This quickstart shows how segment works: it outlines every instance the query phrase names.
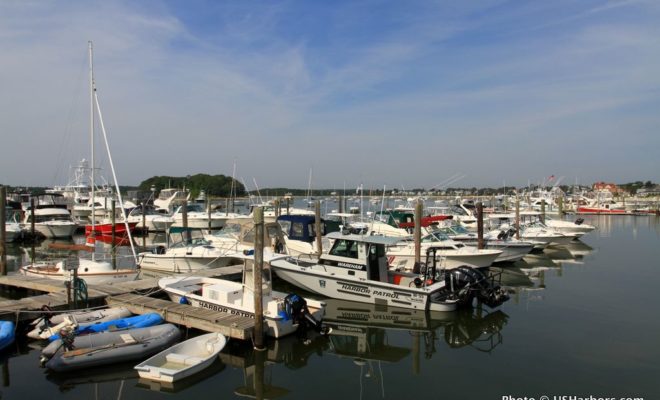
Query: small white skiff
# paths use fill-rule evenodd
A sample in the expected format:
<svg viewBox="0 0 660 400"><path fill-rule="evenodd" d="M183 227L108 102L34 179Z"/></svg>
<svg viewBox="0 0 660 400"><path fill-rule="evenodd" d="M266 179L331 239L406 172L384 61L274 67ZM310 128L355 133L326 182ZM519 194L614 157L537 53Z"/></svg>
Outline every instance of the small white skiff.
<svg viewBox="0 0 660 400"><path fill-rule="evenodd" d="M219 353L224 347L227 341L226 337L219 333L210 333L192 338L168 348L134 367L136 368L140 377L161 382L172 382L177 381L197 373L211 365L217 358Z"/></svg>

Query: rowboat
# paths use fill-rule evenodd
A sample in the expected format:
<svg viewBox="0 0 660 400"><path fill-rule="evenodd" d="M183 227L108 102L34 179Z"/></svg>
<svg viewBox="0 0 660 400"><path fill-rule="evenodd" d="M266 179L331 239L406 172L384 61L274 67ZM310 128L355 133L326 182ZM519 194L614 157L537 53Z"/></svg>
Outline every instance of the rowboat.
<svg viewBox="0 0 660 400"><path fill-rule="evenodd" d="M142 362L135 367L140 377L161 382L174 382L190 376L197 373L211 365L217 358L219 353L224 347L227 341L226 337L219 333L210 333L192 338L171 347Z"/></svg>

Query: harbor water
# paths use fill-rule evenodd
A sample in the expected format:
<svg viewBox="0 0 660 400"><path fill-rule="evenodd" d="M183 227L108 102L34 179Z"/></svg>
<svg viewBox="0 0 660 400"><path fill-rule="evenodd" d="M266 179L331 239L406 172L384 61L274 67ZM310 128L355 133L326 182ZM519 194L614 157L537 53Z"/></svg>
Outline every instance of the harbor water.
<svg viewBox="0 0 660 400"><path fill-rule="evenodd" d="M327 322L333 329L328 337L310 333L305 337L293 336L278 340L269 339L267 352L255 352L249 343L230 341L219 360L201 374L173 386L165 386L138 379L132 368L135 363L59 375L38 367L41 344L21 338L1 355L1 399L200 399L257 398L308 399L498 399L525 398L556 400L568 395L578 398L660 398L660 344L660 278L660 216L585 216L585 221L598 229L569 246L547 248L546 252L533 254L522 261L491 268L502 273L502 285L509 289L512 299L496 309L478 308L458 312L432 315L329 301ZM26 257L22 249L12 248L13 269ZM183 329L184 336L199 333ZM280 288L295 290L280 283Z"/></svg>

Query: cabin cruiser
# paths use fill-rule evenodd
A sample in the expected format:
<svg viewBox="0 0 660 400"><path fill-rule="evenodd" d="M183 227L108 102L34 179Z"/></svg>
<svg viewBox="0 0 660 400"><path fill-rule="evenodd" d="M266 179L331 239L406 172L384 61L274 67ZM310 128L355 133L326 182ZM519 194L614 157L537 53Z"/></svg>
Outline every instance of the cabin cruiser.
<svg viewBox="0 0 660 400"><path fill-rule="evenodd" d="M369 236L332 232L326 236L335 242L327 254L323 253L317 261L307 261L301 258L290 257L272 260L271 267L279 277L292 284L308 291L332 298L385 306L434 311L454 311L460 304L471 303L474 293L470 288L474 285L485 282L487 278L477 270L458 270L454 273L443 273L437 265L437 257L433 254L427 257L428 264L418 272L396 271L388 270L386 251L386 247L395 245L400 239L378 236ZM504 295L496 290L492 297L501 300Z"/></svg>
<svg viewBox="0 0 660 400"><path fill-rule="evenodd" d="M331 243L325 236L327 233L339 230L339 225L331 221L321 220L322 249L318 249L316 243L315 216L311 215L282 215L277 218L277 222L281 228L286 247L286 253L293 256L308 255L316 255L329 249Z"/></svg>
<svg viewBox="0 0 660 400"><path fill-rule="evenodd" d="M39 262L22 266L19 271L22 275L35 277L52 279L64 281L70 279L72 273L72 269L77 269L77 276L82 279L88 284L101 284L130 281L137 279L138 273L138 269L126 268L114 268L111 262L105 261L82 258L71 259L59 261L47 261Z"/></svg>
<svg viewBox="0 0 660 400"><path fill-rule="evenodd" d="M583 218L577 218L574 222L560 219L556 219L546 216L545 223L547 226L556 230L563 234L574 234L578 238L594 230L595 230L595 226L589 224L585 224Z"/></svg>
<svg viewBox="0 0 660 400"><path fill-rule="evenodd" d="M28 209L25 213L23 224L29 227L33 221L32 213L34 216L34 222L35 230L39 232L47 238L70 238L78 227L78 225L73 219L65 204L58 204L54 199L63 197L60 195L49 194L49 195L37 196L37 201L34 206L34 210ZM44 198L50 196L50 201Z"/></svg>
<svg viewBox="0 0 660 400"><path fill-rule="evenodd" d="M153 204L158 209L166 210L167 213L172 213L176 207L178 207L190 198L190 191L186 189L168 188L160 190L158 198L154 199ZM156 191L155 186L152 186L152 191Z"/></svg>
<svg viewBox="0 0 660 400"><path fill-rule="evenodd" d="M453 240L441 231L437 230L421 238L421 250L423 254L430 248L435 248L437 254L440 258L440 266L445 269L450 269L462 266L468 266L474 268L488 267L502 254L502 250L488 249L479 249ZM394 245L387 246L386 250L390 267L397 270L413 271L415 263L415 249L414 242L409 239L397 241Z"/></svg>
<svg viewBox="0 0 660 400"><path fill-rule="evenodd" d="M574 235L568 236L549 228L538 221L526 223L520 222L520 227L519 238L526 242L530 242L534 244L534 250L542 250L552 244L559 245L564 245L569 243L576 238ZM491 229L498 229L502 231L513 231L515 234L515 215L511 214L489 214L488 219Z"/></svg>
<svg viewBox="0 0 660 400"><path fill-rule="evenodd" d="M167 293L171 300L179 304L189 304L195 307L203 308L228 314L255 318L254 285L256 274L253 252L246 252L239 256L243 266L242 282L235 282L227 280L194 276L161 278L158 283L159 287ZM320 319L324 316L325 302L302 297L292 293L283 293L272 289L272 276L267 261L276 259L277 255L270 252L264 252L264 267L261 274L264 323L265 333L269 336L277 338L293 333L302 325L310 324L320 330Z"/></svg>
<svg viewBox="0 0 660 400"><path fill-rule="evenodd" d="M150 273L190 273L195 271L222 267L235 264L235 251L216 247L211 244L211 242L201 237L192 237L192 231L181 228L170 228L170 234L180 234L181 238L168 247L162 246L158 246L150 252L143 252L138 254L138 264L143 271Z"/></svg>

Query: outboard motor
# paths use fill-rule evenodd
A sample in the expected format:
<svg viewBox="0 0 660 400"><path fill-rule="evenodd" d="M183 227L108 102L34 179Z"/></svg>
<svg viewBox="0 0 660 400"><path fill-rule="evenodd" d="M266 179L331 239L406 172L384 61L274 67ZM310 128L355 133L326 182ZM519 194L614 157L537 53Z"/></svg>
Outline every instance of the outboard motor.
<svg viewBox="0 0 660 400"><path fill-rule="evenodd" d="M577 225L581 225L584 221L584 219L582 218L577 218L575 222L573 222Z"/></svg>
<svg viewBox="0 0 660 400"><path fill-rule="evenodd" d="M509 299L508 293L502 288L494 283L492 279L481 271L477 269L465 266L461 266L454 269L448 270L445 274L445 285L459 298L459 306L471 306L475 296L478 301L484 303L492 308L500 305Z"/></svg>
<svg viewBox="0 0 660 400"><path fill-rule="evenodd" d="M497 239L500 240L505 240L508 236L508 232L501 230L497 236Z"/></svg>
<svg viewBox="0 0 660 400"><path fill-rule="evenodd" d="M322 334L327 334L327 329L323 327L321 322L316 320L309 311L305 299L292 292L284 298L284 310L286 317L292 319L295 324L299 324L307 328L311 328Z"/></svg>

